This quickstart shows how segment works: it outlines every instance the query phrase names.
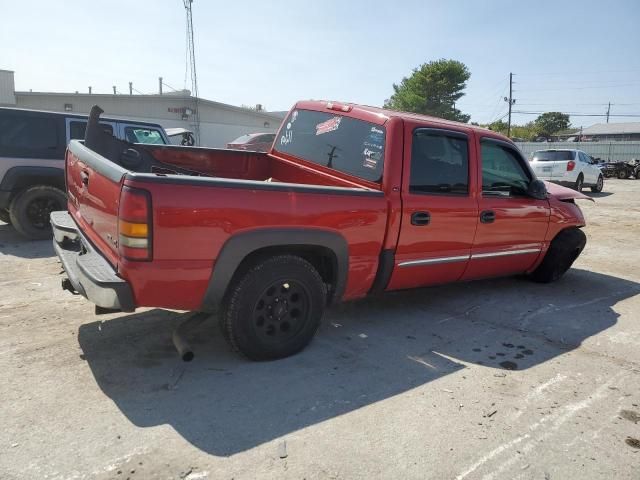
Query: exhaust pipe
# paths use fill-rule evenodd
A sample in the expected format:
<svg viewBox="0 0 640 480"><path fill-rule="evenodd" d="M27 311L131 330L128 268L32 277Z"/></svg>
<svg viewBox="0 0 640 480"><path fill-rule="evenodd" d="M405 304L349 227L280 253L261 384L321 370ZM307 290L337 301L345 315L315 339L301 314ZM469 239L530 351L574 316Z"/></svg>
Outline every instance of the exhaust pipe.
<svg viewBox="0 0 640 480"><path fill-rule="evenodd" d="M65 277L61 279L61 285L62 289L68 291L74 295L78 295L80 293L78 292L77 292L69 278Z"/></svg>
<svg viewBox="0 0 640 480"><path fill-rule="evenodd" d="M182 360L186 362L191 362L194 358L194 352L186 337L187 331L200 325L210 314L203 312L197 312L179 323L173 332L172 336L172 340L175 347Z"/></svg>

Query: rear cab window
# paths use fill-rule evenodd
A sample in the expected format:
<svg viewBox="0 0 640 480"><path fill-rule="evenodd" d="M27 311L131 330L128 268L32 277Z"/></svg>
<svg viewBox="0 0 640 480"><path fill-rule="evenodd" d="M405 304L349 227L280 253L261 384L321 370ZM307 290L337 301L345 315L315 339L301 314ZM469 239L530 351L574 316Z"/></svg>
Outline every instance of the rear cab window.
<svg viewBox="0 0 640 480"><path fill-rule="evenodd" d="M286 118L274 144L274 150L368 181L379 183L382 177L386 130L383 126L365 121L340 115L334 113L296 109Z"/></svg>
<svg viewBox="0 0 640 480"><path fill-rule="evenodd" d="M532 158L535 161L562 161L575 160L575 151L551 150L541 150L533 153Z"/></svg>

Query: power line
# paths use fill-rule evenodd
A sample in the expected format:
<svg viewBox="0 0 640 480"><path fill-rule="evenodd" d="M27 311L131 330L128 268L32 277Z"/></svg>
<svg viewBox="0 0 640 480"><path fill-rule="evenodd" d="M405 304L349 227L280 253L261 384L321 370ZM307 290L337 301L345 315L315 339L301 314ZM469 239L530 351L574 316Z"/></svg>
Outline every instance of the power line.
<svg viewBox="0 0 640 480"><path fill-rule="evenodd" d="M605 117L608 115L605 113L591 113L569 112L561 112L567 115L573 116L596 117ZM527 115L540 115L546 113L541 111L537 112L525 111L515 111L512 113ZM640 117L640 114L609 114L610 117Z"/></svg>
<svg viewBox="0 0 640 480"><path fill-rule="evenodd" d="M640 84L638 81L633 83L615 84L605 85L583 86L569 86L558 88L531 88L523 87L528 91L536 92L549 91L586 90L591 89L612 88L616 88L634 86L639 86Z"/></svg>

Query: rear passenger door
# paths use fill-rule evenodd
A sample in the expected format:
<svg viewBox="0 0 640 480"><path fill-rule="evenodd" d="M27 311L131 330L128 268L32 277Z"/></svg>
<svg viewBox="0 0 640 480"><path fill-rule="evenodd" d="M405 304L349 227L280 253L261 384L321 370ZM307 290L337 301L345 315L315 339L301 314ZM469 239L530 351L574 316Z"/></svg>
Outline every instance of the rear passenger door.
<svg viewBox="0 0 640 480"><path fill-rule="evenodd" d="M533 266L541 252L549 223L550 209L548 200L539 200L528 196L526 192L529 184L534 178L533 174L524 158L516 148L509 143L489 138L482 138L479 142L482 190L478 199L479 212L477 228L468 268L463 276L463 280L523 273Z"/></svg>
<svg viewBox="0 0 640 480"><path fill-rule="evenodd" d="M474 195L476 187L475 173L472 169L475 148L467 132L441 129L416 127L405 124L405 132L402 191L402 220L395 258L395 267L387 289L402 289L456 281L461 277L467 265L477 223L478 213L477 203Z"/></svg>

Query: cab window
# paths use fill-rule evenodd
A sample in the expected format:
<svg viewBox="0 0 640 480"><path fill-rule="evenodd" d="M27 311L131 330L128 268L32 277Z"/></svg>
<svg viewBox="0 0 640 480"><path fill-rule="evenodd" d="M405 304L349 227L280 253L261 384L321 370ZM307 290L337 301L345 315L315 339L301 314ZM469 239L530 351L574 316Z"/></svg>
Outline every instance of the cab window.
<svg viewBox="0 0 640 480"><path fill-rule="evenodd" d="M87 121L71 121L69 124L69 134L71 140L75 139L84 140L87 125ZM113 135L113 127L108 124L99 123L103 128L104 132L110 134L108 135Z"/></svg>
<svg viewBox="0 0 640 480"><path fill-rule="evenodd" d="M441 132L430 129L418 129L413 134L410 179L410 193L457 195L468 195L469 162L468 155L468 140L463 134L459 135L454 132Z"/></svg>
<svg viewBox="0 0 640 480"><path fill-rule="evenodd" d="M127 141L133 143L156 144L166 144L159 130L155 129L140 127L125 127L125 134Z"/></svg>
<svg viewBox="0 0 640 480"><path fill-rule="evenodd" d="M482 187L483 195L488 196L502 196L525 195L532 177L524 165L524 161L520 155L512 149L504 145L492 141L482 140L481 145L482 179Z"/></svg>

